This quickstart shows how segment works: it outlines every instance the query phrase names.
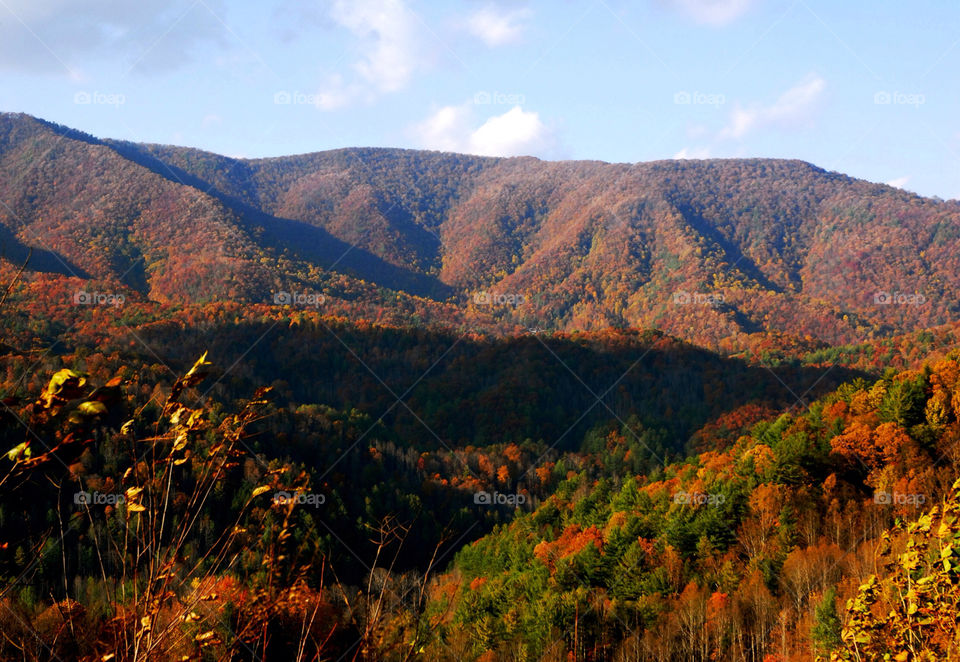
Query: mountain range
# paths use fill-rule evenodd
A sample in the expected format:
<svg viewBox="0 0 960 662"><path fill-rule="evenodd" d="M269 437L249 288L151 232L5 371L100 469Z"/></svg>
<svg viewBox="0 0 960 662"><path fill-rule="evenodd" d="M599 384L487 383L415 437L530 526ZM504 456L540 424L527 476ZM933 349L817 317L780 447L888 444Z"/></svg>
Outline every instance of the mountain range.
<svg viewBox="0 0 960 662"><path fill-rule="evenodd" d="M960 596L960 307L960 203L922 197L792 160L740 159L611 164L360 148L264 159L236 159L188 148L100 139L32 116L0 114L0 611L0 659L140 660L139 642L153 635L149 659L564 660L678 660L908 659L953 659Z"/></svg>
<svg viewBox="0 0 960 662"><path fill-rule="evenodd" d="M80 277L134 297L176 304L227 300L295 304L311 294L332 302L397 304L427 320L474 325L504 333L526 328L570 331L620 327L656 328L712 348L742 349L751 333L782 333L832 344L859 342L960 319L955 293L960 282L960 205L845 176L800 161L771 159L682 160L627 164L580 161L547 162L532 158L493 158L411 150L356 148L277 158L237 159L188 148L101 139L27 115L0 114L0 236L3 259L21 263L32 248L28 270Z"/></svg>

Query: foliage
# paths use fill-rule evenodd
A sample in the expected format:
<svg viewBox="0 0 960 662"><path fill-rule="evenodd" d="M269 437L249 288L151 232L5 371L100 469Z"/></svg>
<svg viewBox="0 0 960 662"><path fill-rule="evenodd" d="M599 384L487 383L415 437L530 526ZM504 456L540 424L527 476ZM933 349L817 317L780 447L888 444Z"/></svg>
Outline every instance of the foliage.
<svg viewBox="0 0 960 662"><path fill-rule="evenodd" d="M848 598L870 568L886 528L947 491L957 472L956 441L960 427L950 403L958 388L959 363L951 357L915 371L847 385L810 406L806 412L764 420L746 428L732 444L615 485L580 474L572 476L536 509L460 551L447 581L457 580L457 591L436 598L432 609L453 614L438 627L432 655L448 660L450 642L468 640L469 646L459 654L467 659L506 659L518 647L537 657L556 649L579 660L623 655L662 660L760 660L773 655L827 654L842 642L860 646L859 659L881 659L897 631L914 632L916 652L936 639L951 641L958 611L951 580L934 581L932 571L951 564L949 547L936 536L954 536L946 509L942 519L909 528L934 538L906 543L914 566L900 581L895 575L865 580L852 622L843 623L836 602ZM918 423L897 413L930 411L934 402L942 413ZM922 598L931 602L921 616L908 605ZM910 393L910 408L889 406L903 397L890 393ZM929 658L946 659L948 649L941 642ZM929 597L916 582L928 573ZM934 459L946 455L953 459L938 468ZM879 643L867 650L865 631ZM901 599L889 587L902 585Z"/></svg>
<svg viewBox="0 0 960 662"><path fill-rule="evenodd" d="M879 556L884 559L882 576L870 575L860 586L856 595L847 602L848 621L842 631L843 647L831 655L832 660L870 660L879 659L928 661L954 659L960 652L960 486L958 479L943 504L934 507L904 528L899 527L882 535ZM891 551L894 543L902 550L898 554Z"/></svg>
<svg viewBox="0 0 960 662"><path fill-rule="evenodd" d="M0 214L0 231L9 259L22 263L28 244L53 248L34 252L32 269L98 280L108 291L162 302L199 303L221 300L269 303L277 292L323 294L330 309L369 319L406 314L458 327L464 325L508 332L537 327L567 331L628 327L657 328L723 352L747 351L769 364L806 352L832 351L826 344L860 342L957 321L955 297L960 275L956 205L837 175L798 161L760 159L654 162L633 165L505 159L387 149L350 149L271 159L233 159L193 149L102 140L25 115L0 115L0 197L9 204ZM511 295L517 305L493 306L473 297L480 292ZM683 294L710 298L708 303L683 305Z"/></svg>

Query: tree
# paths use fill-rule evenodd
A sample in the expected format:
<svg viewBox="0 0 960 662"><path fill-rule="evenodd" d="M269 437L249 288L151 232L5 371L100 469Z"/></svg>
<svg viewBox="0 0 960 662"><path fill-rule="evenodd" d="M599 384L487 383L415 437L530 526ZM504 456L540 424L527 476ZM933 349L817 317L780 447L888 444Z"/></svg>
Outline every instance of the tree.
<svg viewBox="0 0 960 662"><path fill-rule="evenodd" d="M836 607L837 592L836 587L832 586L826 590L821 601L816 607L814 615L814 623L811 634L816 648L820 651L825 652L835 649L842 643L841 634L841 622Z"/></svg>
<svg viewBox="0 0 960 662"><path fill-rule="evenodd" d="M848 624L841 630L842 646L831 654L831 660L860 661L890 659L899 661L916 660L928 661L954 659L960 654L960 624L957 617L960 612L960 479L953 484L951 495L941 506L936 506L907 526L904 552L892 554L891 530L882 535L885 576L871 575L860 586L856 596L847 602Z"/></svg>
<svg viewBox="0 0 960 662"><path fill-rule="evenodd" d="M926 403L925 390L926 385L922 377L913 379L904 379L895 382L888 388L885 396L879 407L880 414L885 420L896 422L905 429L925 421L925 407Z"/></svg>

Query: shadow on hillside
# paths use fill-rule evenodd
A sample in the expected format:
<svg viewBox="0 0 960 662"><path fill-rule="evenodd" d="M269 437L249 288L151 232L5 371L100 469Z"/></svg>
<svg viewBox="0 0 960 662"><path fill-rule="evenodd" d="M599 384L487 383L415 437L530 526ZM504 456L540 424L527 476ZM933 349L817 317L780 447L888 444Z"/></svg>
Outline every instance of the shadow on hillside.
<svg viewBox="0 0 960 662"><path fill-rule="evenodd" d="M83 269L74 264L67 258L53 251L40 247L25 245L12 231L0 224L0 259L8 260L15 264L22 265L29 258L27 269L35 272L52 273L82 278L86 279L90 277Z"/></svg>
<svg viewBox="0 0 960 662"><path fill-rule="evenodd" d="M281 378L293 403L316 402L347 410L355 408L381 420L400 439L416 441L419 451L540 440L562 451L578 450L588 431L599 425L620 424L633 418L645 429L663 432L661 454L683 454L692 435L707 423L746 404L765 405L777 410L805 407L840 384L869 374L837 365L831 369L795 364L765 366L719 355L656 332L600 332L576 336L522 336L491 341L460 338L452 332L420 329L368 329L313 323L278 330L257 322L227 329L215 328L185 344L176 331L170 336L163 333L147 338L151 345L172 354L163 358L187 363L197 351L208 350L227 365L239 357L239 350L263 335L269 335L268 350L244 357L249 383L236 382L237 391L221 392L219 397L231 397ZM280 369L292 357L296 357L296 371ZM396 394L408 391L402 407L396 407Z"/></svg>
<svg viewBox="0 0 960 662"><path fill-rule="evenodd" d="M107 145L123 157L174 183L191 186L215 198L238 215L247 228L270 248L287 254L295 259L299 259L391 289L436 300L446 300L455 293L454 289L433 277L394 265L364 249L356 247L335 237L324 229L302 221L274 216L222 192L208 182L176 166L166 163L133 143L109 141Z"/></svg>
<svg viewBox="0 0 960 662"><path fill-rule="evenodd" d="M729 261L750 278L752 278L764 288L772 292L783 293L783 287L771 281L755 261L747 256L738 245L726 238L718 228L705 218L691 205L682 201L672 199L668 200L692 229L721 249Z"/></svg>

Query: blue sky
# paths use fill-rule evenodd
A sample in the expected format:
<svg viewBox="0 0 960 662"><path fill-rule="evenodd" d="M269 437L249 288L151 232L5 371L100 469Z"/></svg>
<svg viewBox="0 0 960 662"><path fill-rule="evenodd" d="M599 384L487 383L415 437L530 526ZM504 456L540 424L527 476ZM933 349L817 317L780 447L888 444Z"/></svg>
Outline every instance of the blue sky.
<svg viewBox="0 0 960 662"><path fill-rule="evenodd" d="M832 170L945 198L960 198L960 34L960 3L943 0L924 2L805 0L583 0L520 1L330 0L312 2L189 0L0 0L0 110L25 112L106 137L194 146L234 156L270 156L350 146L397 146L501 155L529 154L545 158L633 162L658 159L754 156L800 158Z"/></svg>

